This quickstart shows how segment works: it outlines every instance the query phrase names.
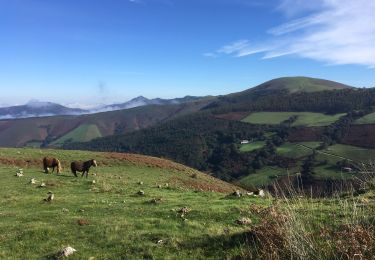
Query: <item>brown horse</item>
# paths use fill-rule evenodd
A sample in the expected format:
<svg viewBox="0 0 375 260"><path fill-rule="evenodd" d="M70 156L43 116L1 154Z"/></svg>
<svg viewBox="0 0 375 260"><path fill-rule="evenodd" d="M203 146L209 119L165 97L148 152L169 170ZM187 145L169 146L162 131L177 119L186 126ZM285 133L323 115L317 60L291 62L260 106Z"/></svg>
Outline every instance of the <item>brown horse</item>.
<svg viewBox="0 0 375 260"><path fill-rule="evenodd" d="M61 173L62 169L60 161L56 158L48 157L44 157L43 160L43 168L45 172L45 173L49 173L49 167L52 167L52 174L54 171L56 167L57 169L57 174Z"/></svg>
<svg viewBox="0 0 375 260"><path fill-rule="evenodd" d="M91 166L97 167L97 163L96 160L93 159L85 162L81 162L75 161L71 163L71 170L75 177L78 177L76 172L82 172L82 178L86 173L86 179L88 176L89 170Z"/></svg>

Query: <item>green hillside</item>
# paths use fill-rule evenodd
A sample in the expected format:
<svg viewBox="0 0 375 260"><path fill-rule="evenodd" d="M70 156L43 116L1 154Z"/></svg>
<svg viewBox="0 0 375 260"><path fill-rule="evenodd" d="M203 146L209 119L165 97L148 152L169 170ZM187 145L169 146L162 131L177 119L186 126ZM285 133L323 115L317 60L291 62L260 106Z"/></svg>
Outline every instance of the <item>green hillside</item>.
<svg viewBox="0 0 375 260"><path fill-rule="evenodd" d="M302 92L316 92L328 90L339 90L343 89L352 88L350 86L336 82L332 81L314 78L304 77L282 77L284 78L279 78L263 83L255 88L261 89L261 88L269 90L279 90L284 89L291 93Z"/></svg>
<svg viewBox="0 0 375 260"><path fill-rule="evenodd" d="M1 204L0 209L0 259L55 259L57 253L65 247L70 246L77 250L69 259L223 259L275 259L311 259L315 257L322 259L337 259L359 253L367 259L375 253L375 243L373 231L369 226L372 221L373 190L367 188L360 196L343 196L339 198L314 198L299 196L284 198L264 198L247 194L239 188L189 168L166 160L138 155L94 152L28 149L0 149ZM92 169L88 178L75 177L67 170L70 160L85 160L95 158L98 162L98 167ZM43 173L40 163L42 156L59 156L65 169L60 175ZM267 177L272 179L283 172L279 170L268 168ZM364 243L363 236L367 239L366 246L351 252L351 243L357 244ZM51 202L44 201L49 191L55 195ZM245 195L238 197L230 194L237 189ZM264 176L250 176L262 184ZM24 177L14 176L22 166ZM324 229L325 239L320 239ZM297 235L299 240L289 239ZM35 184L29 182L33 177ZM308 241L307 245L300 241ZM356 206L360 201L361 207Z"/></svg>
<svg viewBox="0 0 375 260"><path fill-rule="evenodd" d="M14 120L0 120L0 147L20 147L25 146L31 143L35 144L39 142L45 146L50 144L59 145L70 139L83 142L89 140L93 137L107 136L126 133L152 126L158 123L196 112L211 102L214 98L204 98L201 100L175 105L156 105L132 108L133 109L120 110L86 115L74 116L58 116L20 119Z"/></svg>
<svg viewBox="0 0 375 260"><path fill-rule="evenodd" d="M52 142L51 145L61 146L62 145L66 142L86 142L99 137L102 137L100 131L96 125L92 124L83 124L71 131L66 134L55 141Z"/></svg>
<svg viewBox="0 0 375 260"><path fill-rule="evenodd" d="M356 120L355 123L356 124L375 124L375 112L373 113L368 114L363 117Z"/></svg>
<svg viewBox="0 0 375 260"><path fill-rule="evenodd" d="M341 117L345 115L345 114L328 115L320 113L304 112L253 112L241 121L254 124L279 124L288 119L294 116L298 118L293 122L292 126L306 126L310 127L317 126L326 126L331 124L337 121Z"/></svg>
<svg viewBox="0 0 375 260"><path fill-rule="evenodd" d="M39 259L49 256L65 246L71 246L78 251L73 259L120 259L126 258L137 259L146 257L161 258L186 258L218 257L225 255L237 255L241 253L241 246L235 244L230 248L220 248L222 242L214 238L225 235L229 237L246 229L235 222L239 217L250 217L254 214L245 211L249 204L260 205L267 205L268 201L248 197L240 200L235 200L225 196L238 188L181 165L155 158L136 155L118 154L107 154L87 152L27 149L0 149L0 172L2 187L0 194L3 203L0 208L0 236L1 240L0 259ZM79 159L86 160L92 158L98 159L98 167L93 169L88 179L73 177L68 168L69 161ZM61 175L43 173L40 164L41 158L47 154L61 158L64 169ZM55 197L51 203L43 201L49 191L53 192ZM183 218L178 210L186 206L190 210ZM23 167L24 177L15 177L19 167ZM203 251L203 244L212 239L211 245ZM31 178L36 178L36 184L29 184ZM38 188L43 181L47 186L43 188ZM136 194L141 190L145 192L143 196Z"/></svg>

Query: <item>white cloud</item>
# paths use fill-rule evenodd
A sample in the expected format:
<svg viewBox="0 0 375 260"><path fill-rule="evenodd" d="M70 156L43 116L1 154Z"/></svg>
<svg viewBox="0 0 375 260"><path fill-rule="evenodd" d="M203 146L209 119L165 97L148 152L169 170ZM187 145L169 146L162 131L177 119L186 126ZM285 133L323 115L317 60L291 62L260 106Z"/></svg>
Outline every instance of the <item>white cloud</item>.
<svg viewBox="0 0 375 260"><path fill-rule="evenodd" d="M288 10L288 7L293 8L293 15L310 10L309 15L298 19L294 19L288 22L272 28L268 32L268 37L260 44L255 43L251 44L249 40L241 40L224 46L215 52L217 54L225 54L240 57L250 55L256 53L263 53L265 58L274 58L286 55L296 55L300 57L321 61L330 64L355 64L364 65L370 67L375 67L375 1L371 0L318 0L313 2L318 4L313 8L310 1L294 0L284 0L277 10Z"/></svg>

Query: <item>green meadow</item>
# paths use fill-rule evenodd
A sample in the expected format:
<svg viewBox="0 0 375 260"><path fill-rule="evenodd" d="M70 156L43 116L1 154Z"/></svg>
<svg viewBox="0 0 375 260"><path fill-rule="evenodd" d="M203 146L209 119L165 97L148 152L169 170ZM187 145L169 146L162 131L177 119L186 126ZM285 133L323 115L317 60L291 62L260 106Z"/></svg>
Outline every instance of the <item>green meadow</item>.
<svg viewBox="0 0 375 260"><path fill-rule="evenodd" d="M241 121L254 124L267 124L272 125L279 124L293 116L297 116L296 121L291 125L296 126L306 126L310 127L317 126L326 126L331 124L337 121L341 117L345 115L345 114L328 115L320 113L306 112L253 112Z"/></svg>

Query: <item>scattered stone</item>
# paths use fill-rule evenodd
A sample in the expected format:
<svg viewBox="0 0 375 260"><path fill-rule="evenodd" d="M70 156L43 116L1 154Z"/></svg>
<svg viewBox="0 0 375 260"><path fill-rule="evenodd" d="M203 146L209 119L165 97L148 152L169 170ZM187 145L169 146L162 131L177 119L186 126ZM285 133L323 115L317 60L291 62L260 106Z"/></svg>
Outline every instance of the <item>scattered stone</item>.
<svg viewBox="0 0 375 260"><path fill-rule="evenodd" d="M167 184L166 182L165 187L167 187L168 189L169 185L168 182Z"/></svg>
<svg viewBox="0 0 375 260"><path fill-rule="evenodd" d="M70 211L68 210L70 209L64 208L63 207L62 212L66 213Z"/></svg>
<svg viewBox="0 0 375 260"><path fill-rule="evenodd" d="M246 195L251 196L255 195L254 194L254 192L247 192Z"/></svg>
<svg viewBox="0 0 375 260"><path fill-rule="evenodd" d="M93 179L92 184L96 184L96 181L94 180Z"/></svg>
<svg viewBox="0 0 375 260"><path fill-rule="evenodd" d="M141 190L136 193L141 196L142 196L146 193L142 190Z"/></svg>
<svg viewBox="0 0 375 260"><path fill-rule="evenodd" d="M41 187L46 187L46 184L44 182L40 182L42 183L38 186Z"/></svg>
<svg viewBox="0 0 375 260"><path fill-rule="evenodd" d="M54 194L50 191L46 194L48 194L48 197L45 199L43 200L47 202L52 202L54 199Z"/></svg>
<svg viewBox="0 0 375 260"><path fill-rule="evenodd" d="M152 198L154 199L150 200L150 203L154 204L158 204L164 201L163 200L162 198Z"/></svg>
<svg viewBox="0 0 375 260"><path fill-rule="evenodd" d="M142 185L143 185L143 182L141 181L137 184Z"/></svg>
<svg viewBox="0 0 375 260"><path fill-rule="evenodd" d="M66 247L59 251L56 255L56 257L68 257L74 254L74 252L78 251L77 250L69 246L67 247Z"/></svg>
<svg viewBox="0 0 375 260"><path fill-rule="evenodd" d="M85 210L83 209L79 209L79 212L85 212Z"/></svg>
<svg viewBox="0 0 375 260"><path fill-rule="evenodd" d="M240 191L238 190L237 190L230 195L237 197L241 197L242 195Z"/></svg>
<svg viewBox="0 0 375 260"><path fill-rule="evenodd" d="M260 189L256 191L255 190L254 194L260 197L265 197L265 193L263 189Z"/></svg>
<svg viewBox="0 0 375 260"><path fill-rule="evenodd" d="M15 176L18 177L23 177L24 176L23 173L19 172L17 172Z"/></svg>
<svg viewBox="0 0 375 260"><path fill-rule="evenodd" d="M189 208L185 206L186 207L183 207L177 211L177 212L181 214L180 217L184 219L185 221L186 219L184 217L185 215L191 211L191 209L189 209Z"/></svg>
<svg viewBox="0 0 375 260"><path fill-rule="evenodd" d="M243 218L236 220L236 223L240 225L250 225L252 222L252 220L248 218Z"/></svg>
<svg viewBox="0 0 375 260"><path fill-rule="evenodd" d="M162 189L162 185L159 184L157 187L160 189L161 187Z"/></svg>
<svg viewBox="0 0 375 260"><path fill-rule="evenodd" d="M33 178L30 180L30 184L36 184L36 180L37 179Z"/></svg>
<svg viewBox="0 0 375 260"><path fill-rule="evenodd" d="M197 179L198 178L198 174L197 173L193 173L191 176L191 178L193 178Z"/></svg>
<svg viewBox="0 0 375 260"><path fill-rule="evenodd" d="M157 241L157 245L158 244L161 245L159 244L164 244L164 241L160 239L160 240Z"/></svg>

